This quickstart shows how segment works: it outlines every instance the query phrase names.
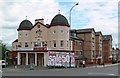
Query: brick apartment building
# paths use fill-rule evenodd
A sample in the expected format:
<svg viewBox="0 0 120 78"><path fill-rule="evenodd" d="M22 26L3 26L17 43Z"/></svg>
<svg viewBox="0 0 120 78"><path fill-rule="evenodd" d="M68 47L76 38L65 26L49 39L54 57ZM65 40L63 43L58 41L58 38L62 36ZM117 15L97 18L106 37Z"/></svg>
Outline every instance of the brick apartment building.
<svg viewBox="0 0 120 78"><path fill-rule="evenodd" d="M72 42L73 51L75 54L75 61L76 67L79 67L82 61L85 60L86 60L86 58L83 53L84 44L84 40L80 37L77 36L76 31L77 30L70 30L71 33L70 38Z"/></svg>
<svg viewBox="0 0 120 78"><path fill-rule="evenodd" d="M95 32L95 41L96 47L95 45L96 55L96 60L98 64L101 64L99 63L103 61L102 48L102 35L103 37L102 32Z"/></svg>
<svg viewBox="0 0 120 78"><path fill-rule="evenodd" d="M102 49L103 55L103 59L105 63L111 62L112 58L112 36L110 35L103 35L102 42Z"/></svg>
<svg viewBox="0 0 120 78"><path fill-rule="evenodd" d="M84 41L84 49L83 47L84 52L83 52L85 57L87 57L87 61L86 61L89 65L89 63L93 63L95 60L96 53L95 50L95 32L94 28L90 28L86 29L80 29L76 30L77 36L83 39Z"/></svg>
<svg viewBox="0 0 120 78"><path fill-rule="evenodd" d="M110 59L112 55L111 53L112 51L112 36L110 35L102 35L102 32L95 32L94 28L87 28L85 29L76 29L76 33L77 37L78 37L82 38L83 42L83 46L84 44L83 49L83 54L86 58L87 57L86 63L91 64L99 64L103 62L107 63L108 62L112 60ZM106 36L108 37L105 37Z"/></svg>

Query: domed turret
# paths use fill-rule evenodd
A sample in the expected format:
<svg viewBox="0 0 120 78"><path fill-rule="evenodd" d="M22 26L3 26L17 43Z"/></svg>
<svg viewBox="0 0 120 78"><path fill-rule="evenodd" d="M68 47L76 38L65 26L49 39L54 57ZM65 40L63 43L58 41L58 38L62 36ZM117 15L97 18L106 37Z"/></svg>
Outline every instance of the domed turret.
<svg viewBox="0 0 120 78"><path fill-rule="evenodd" d="M63 15L59 14L58 14L52 19L48 33L49 37L48 37L50 42L47 44L51 44L49 45L53 44L53 46L52 46L47 47L53 50L61 50L61 51L65 50L69 50L70 49L69 44L70 46L69 41L69 34L70 26L67 20Z"/></svg>
<svg viewBox="0 0 120 78"><path fill-rule="evenodd" d="M57 14L52 20L50 26L60 25L61 26L66 26L70 27L70 26L67 19L62 15L61 14Z"/></svg>
<svg viewBox="0 0 120 78"><path fill-rule="evenodd" d="M23 20L20 24L18 30L28 30L32 28L33 26L33 24L28 20Z"/></svg>

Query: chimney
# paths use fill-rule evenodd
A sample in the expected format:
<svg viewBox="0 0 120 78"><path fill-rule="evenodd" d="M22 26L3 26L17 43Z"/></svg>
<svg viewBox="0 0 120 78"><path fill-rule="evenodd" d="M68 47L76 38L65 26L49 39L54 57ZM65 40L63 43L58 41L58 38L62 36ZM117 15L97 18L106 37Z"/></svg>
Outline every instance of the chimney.
<svg viewBox="0 0 120 78"><path fill-rule="evenodd" d="M38 21L39 22L43 24L44 24L44 19L43 18L41 19L36 19L35 21L35 25Z"/></svg>

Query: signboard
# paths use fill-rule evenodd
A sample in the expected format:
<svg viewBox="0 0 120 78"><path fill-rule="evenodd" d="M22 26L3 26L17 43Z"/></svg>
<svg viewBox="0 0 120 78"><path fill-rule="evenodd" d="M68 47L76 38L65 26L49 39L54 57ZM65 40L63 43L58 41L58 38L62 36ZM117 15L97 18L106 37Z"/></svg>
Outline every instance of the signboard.
<svg viewBox="0 0 120 78"><path fill-rule="evenodd" d="M69 67L71 64L71 67L75 67L75 60L74 53L62 52L48 52L48 66L60 66Z"/></svg>
<svg viewBox="0 0 120 78"><path fill-rule="evenodd" d="M22 51L20 50L26 51L24 50L28 51L27 50L33 51L33 48L20 48L16 49L19 50Z"/></svg>
<svg viewBox="0 0 120 78"><path fill-rule="evenodd" d="M47 47L35 47L34 50L36 51L40 51L47 50Z"/></svg>

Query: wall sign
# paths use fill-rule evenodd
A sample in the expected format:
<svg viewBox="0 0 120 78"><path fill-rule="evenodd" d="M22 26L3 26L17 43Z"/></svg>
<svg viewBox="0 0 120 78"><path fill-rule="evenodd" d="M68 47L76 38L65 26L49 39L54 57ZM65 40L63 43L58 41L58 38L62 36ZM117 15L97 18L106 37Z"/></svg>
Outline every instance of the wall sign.
<svg viewBox="0 0 120 78"><path fill-rule="evenodd" d="M71 64L71 67L75 67L75 60L74 53L62 52L48 52L48 66L60 66L69 67Z"/></svg>

